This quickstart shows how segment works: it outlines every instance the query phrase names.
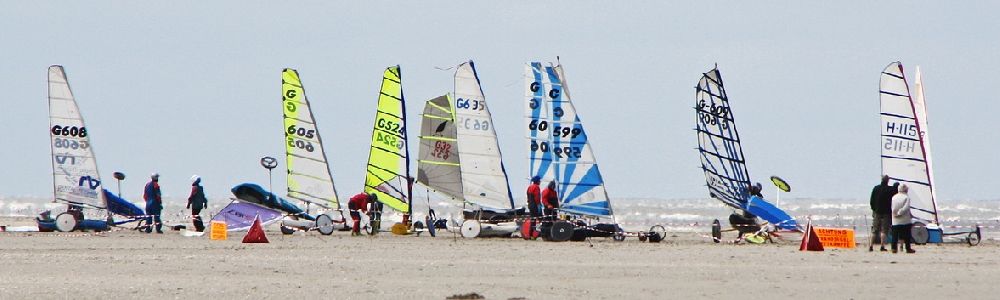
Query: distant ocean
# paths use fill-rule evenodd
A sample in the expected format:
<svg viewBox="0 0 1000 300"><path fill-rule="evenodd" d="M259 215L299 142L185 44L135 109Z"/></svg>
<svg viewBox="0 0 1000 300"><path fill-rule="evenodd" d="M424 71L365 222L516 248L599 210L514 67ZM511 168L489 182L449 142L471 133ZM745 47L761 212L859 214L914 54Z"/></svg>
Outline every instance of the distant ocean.
<svg viewBox="0 0 1000 300"><path fill-rule="evenodd" d="M615 214L615 219L624 229L632 231L645 231L654 225L663 225L668 232L709 232L712 221L717 219L728 229L728 217L734 210L713 199L613 199L612 204ZM868 235L868 227L871 222L870 209L867 199L782 199L777 205L794 217L802 225L810 218L815 226L855 229L859 237ZM939 216L945 232L964 231L977 224L983 227L983 239L1000 238L1000 200L954 200L938 202ZM65 210L65 205L53 203L43 198L20 198L0 197L0 217L33 217L46 210L51 210L53 217ZM414 201L415 220L424 220L429 202L438 217L456 219L461 217L461 208L446 201L435 199L428 201L419 196ZM185 209L187 199L175 199L167 198L163 218L166 223L187 223L185 216L189 211ZM214 198L209 200L209 209L203 212L203 216L212 216L231 201L225 198ZM514 202L522 205L524 200L520 199ZM132 201L142 207L141 203Z"/></svg>

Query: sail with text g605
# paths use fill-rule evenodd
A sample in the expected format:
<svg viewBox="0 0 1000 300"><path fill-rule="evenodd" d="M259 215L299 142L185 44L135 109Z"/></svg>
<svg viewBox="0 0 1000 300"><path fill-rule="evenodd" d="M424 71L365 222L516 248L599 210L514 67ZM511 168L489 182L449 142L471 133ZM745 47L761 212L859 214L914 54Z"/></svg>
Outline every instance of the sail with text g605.
<svg viewBox="0 0 1000 300"><path fill-rule="evenodd" d="M458 201L463 201L462 176L460 166L460 157L458 152L457 133L455 126L455 112L450 95L443 95L426 101L422 116L417 174L416 181L431 190Z"/></svg>
<svg viewBox="0 0 1000 300"><path fill-rule="evenodd" d="M322 141L307 97L297 71L293 69L284 69L282 73L282 93L287 175L287 194L289 198L300 200L327 208L340 208L337 194L328 165Z"/></svg>
<svg viewBox="0 0 1000 300"><path fill-rule="evenodd" d="M461 162L460 166L463 185L463 199L468 202L483 207L497 209L513 209L514 205L495 130L492 117L473 62L469 61L458 66L455 76L455 116L458 148Z"/></svg>
<svg viewBox="0 0 1000 300"><path fill-rule="evenodd" d="M526 65L526 120L529 161L529 177L540 176L543 182L554 180L563 212L572 214L598 216L611 216L613 213L603 180L582 123L571 100L561 65L554 66L544 66L536 61Z"/></svg>
<svg viewBox="0 0 1000 300"><path fill-rule="evenodd" d="M411 189L409 174L409 160L405 124L405 105L401 83L401 72L399 66L388 67L384 73L373 131L365 185L365 193L375 193L379 201L398 211L409 213Z"/></svg>
<svg viewBox="0 0 1000 300"><path fill-rule="evenodd" d="M86 126L74 98L62 66L51 66L48 70L49 125L54 184L54 192L55 200L60 202L84 205L96 208L105 208L106 204L101 187L102 186L92 145L90 141L90 132Z"/></svg>
<svg viewBox="0 0 1000 300"><path fill-rule="evenodd" d="M925 146L920 134L927 129L920 127L927 125L918 120L919 114L909 92L909 88L904 75L902 66L900 62L893 62L882 71L880 78L881 138L880 145L881 151L882 173L889 176L891 182L898 182L908 186L912 214L916 219L938 223L936 203L933 194L930 173Z"/></svg>
<svg viewBox="0 0 1000 300"><path fill-rule="evenodd" d="M696 87L696 103L694 108L697 116L696 125L698 140L700 161L705 175L710 197L717 199L731 207L739 209L746 209L746 205L749 198L749 188L751 184L735 122L723 84L721 75L716 68L702 75Z"/></svg>

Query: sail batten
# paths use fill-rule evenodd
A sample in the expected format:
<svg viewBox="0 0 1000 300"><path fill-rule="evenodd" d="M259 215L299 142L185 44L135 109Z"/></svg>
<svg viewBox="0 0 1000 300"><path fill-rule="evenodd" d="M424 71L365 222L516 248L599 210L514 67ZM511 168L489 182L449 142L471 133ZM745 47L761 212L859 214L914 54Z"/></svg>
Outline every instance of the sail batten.
<svg viewBox="0 0 1000 300"><path fill-rule="evenodd" d="M340 208L340 204L319 131L301 80L296 70L292 69L283 69L282 74L282 99L286 156L287 184L287 193L288 197L326 208Z"/></svg>

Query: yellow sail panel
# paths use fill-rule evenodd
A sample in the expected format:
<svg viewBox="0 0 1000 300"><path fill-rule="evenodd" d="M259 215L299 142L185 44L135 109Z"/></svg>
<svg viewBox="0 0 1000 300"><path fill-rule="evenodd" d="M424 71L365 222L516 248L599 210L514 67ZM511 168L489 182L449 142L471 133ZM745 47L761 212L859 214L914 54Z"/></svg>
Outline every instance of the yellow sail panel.
<svg viewBox="0 0 1000 300"><path fill-rule="evenodd" d="M376 193L379 201L398 211L409 212L409 197L410 191L408 171L408 154L405 133L405 111L401 85L401 77L399 66L388 67L384 74L373 131L371 147L365 185L365 193Z"/></svg>
<svg viewBox="0 0 1000 300"><path fill-rule="evenodd" d="M315 120L298 74L294 69L284 69L282 73L282 102L284 118L283 126L285 138L287 176L287 197L328 208L340 208L337 195Z"/></svg>

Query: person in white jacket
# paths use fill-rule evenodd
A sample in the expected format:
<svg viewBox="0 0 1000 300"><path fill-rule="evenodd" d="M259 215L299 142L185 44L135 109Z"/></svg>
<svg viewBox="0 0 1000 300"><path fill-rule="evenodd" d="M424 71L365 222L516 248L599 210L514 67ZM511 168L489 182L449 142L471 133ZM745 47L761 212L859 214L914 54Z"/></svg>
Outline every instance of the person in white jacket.
<svg viewBox="0 0 1000 300"><path fill-rule="evenodd" d="M911 238L912 222L912 217L910 207L910 198L908 194L908 187L904 184L899 184L898 191L892 198L892 235L895 237L892 242L892 253L897 253L898 240L903 240L906 253L915 253L916 251L911 248L912 236Z"/></svg>

